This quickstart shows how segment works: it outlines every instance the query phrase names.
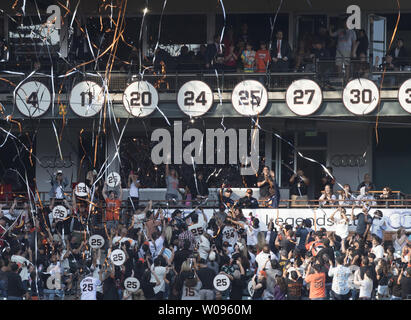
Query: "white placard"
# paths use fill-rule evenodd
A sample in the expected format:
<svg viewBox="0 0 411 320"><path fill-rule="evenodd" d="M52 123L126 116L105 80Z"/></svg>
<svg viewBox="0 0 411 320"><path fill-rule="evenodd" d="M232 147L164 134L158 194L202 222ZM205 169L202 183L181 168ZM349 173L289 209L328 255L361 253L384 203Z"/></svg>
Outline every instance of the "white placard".
<svg viewBox="0 0 411 320"><path fill-rule="evenodd" d="M40 82L36 81L29 81L20 86L16 93L16 97L15 102L18 109L21 113L27 117L32 117L34 118L39 117L45 114L49 108L51 103L51 94L49 89L45 85Z"/></svg>
<svg viewBox="0 0 411 320"><path fill-rule="evenodd" d="M346 108L352 113L356 115L365 115L371 113L377 107L379 100L379 92L378 88L375 83L367 79L361 78L352 80L348 83L344 89L343 94L343 102Z"/></svg>
<svg viewBox="0 0 411 320"><path fill-rule="evenodd" d="M213 283L213 285L215 289L221 292L226 291L230 286L230 280L227 275L223 274L219 274L214 278Z"/></svg>
<svg viewBox="0 0 411 320"><path fill-rule="evenodd" d="M210 87L205 83L201 81L197 80L193 80L185 83L179 90L177 96L177 102L181 110L186 114L191 117L196 117L204 115L211 107L213 103L213 93Z"/></svg>
<svg viewBox="0 0 411 320"><path fill-rule="evenodd" d="M411 79L407 79L409 80L404 81L398 91L398 98L399 102L402 107L406 112L411 113Z"/></svg>
<svg viewBox="0 0 411 320"><path fill-rule="evenodd" d="M103 88L96 83L91 81L83 81L76 84L73 88L70 95L70 106L74 113L81 117L91 117L97 114L102 109L104 102L104 92Z"/></svg>
<svg viewBox="0 0 411 320"><path fill-rule="evenodd" d="M321 105L323 97L321 89L316 82L308 79L301 79L293 82L288 88L286 92L286 102L291 111L298 115L302 116L306 116L311 115L317 111Z"/></svg>
<svg viewBox="0 0 411 320"><path fill-rule="evenodd" d="M49 290L53 290L57 289L57 290L61 289L61 274L59 273L54 273L48 277L46 281L46 285Z"/></svg>
<svg viewBox="0 0 411 320"><path fill-rule="evenodd" d="M125 289L131 292L135 292L139 290L140 286L140 284L139 280L133 277L129 277L125 279L124 284Z"/></svg>
<svg viewBox="0 0 411 320"><path fill-rule="evenodd" d="M96 234L92 236L91 236L89 240L89 244L91 248L96 249L102 248L104 245L105 241L103 237L100 235Z"/></svg>
<svg viewBox="0 0 411 320"><path fill-rule="evenodd" d="M251 280L248 282L248 286L247 286L249 294L250 294L250 297L252 297L254 293L253 284L253 280Z"/></svg>
<svg viewBox="0 0 411 320"><path fill-rule="evenodd" d="M264 85L259 82L255 80L245 80L236 85L232 93L232 104L236 111L242 115L247 116L254 116L262 113L266 106L268 101L268 94L266 89Z"/></svg>
<svg viewBox="0 0 411 320"><path fill-rule="evenodd" d="M109 187L113 188L119 185L121 181L121 177L120 176L117 172L112 172L110 173L109 173L106 179L106 182Z"/></svg>
<svg viewBox="0 0 411 320"><path fill-rule="evenodd" d="M75 187L74 192L76 196L81 197L86 197L90 194L90 190L87 185L83 182L79 182Z"/></svg>
<svg viewBox="0 0 411 320"><path fill-rule="evenodd" d="M68 214L68 213L67 209L63 206L62 205L58 205L53 208L52 215L54 219L57 219L61 220L66 218Z"/></svg>
<svg viewBox="0 0 411 320"><path fill-rule="evenodd" d="M116 249L111 253L110 258L110 259L114 265L119 266L120 266L123 264L124 264L126 256L123 250L120 249Z"/></svg>
<svg viewBox="0 0 411 320"><path fill-rule="evenodd" d="M157 90L153 85L146 81L137 81L130 84L125 90L123 96L123 106L129 113L135 117L145 117L151 114L156 108L158 104L159 99Z"/></svg>

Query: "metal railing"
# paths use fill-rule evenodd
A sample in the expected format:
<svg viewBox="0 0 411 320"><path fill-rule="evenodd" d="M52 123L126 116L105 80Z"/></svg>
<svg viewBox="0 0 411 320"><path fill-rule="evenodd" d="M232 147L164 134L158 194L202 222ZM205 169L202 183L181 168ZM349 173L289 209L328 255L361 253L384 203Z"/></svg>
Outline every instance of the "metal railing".
<svg viewBox="0 0 411 320"><path fill-rule="evenodd" d="M280 199L278 208L332 208L343 207L350 208L354 205L356 208L361 207L365 202L372 208L411 208L411 195L404 194L398 191L393 193L398 193L396 199L355 199L349 200L337 199L329 204L322 204L323 201L316 199L298 200L290 199ZM221 205L218 199L186 200L178 199L174 201L168 201L164 199L153 199L139 199L140 207L147 205L150 200L155 207L170 208L192 208L199 206L206 208L217 208ZM0 202L6 210L10 206L15 198L20 199L20 203L27 200L27 193L22 193L14 192L0 195ZM34 200L37 207L45 207L50 205L50 201L47 198L48 192L37 192ZM268 200L259 199L259 208L273 208L268 205ZM127 198L122 200L122 209L130 208L131 204ZM71 198L72 190L65 192L67 201L71 204ZM95 203L95 205L103 209L105 208L105 204L103 200L102 203ZM380 191L373 191L374 194L383 193Z"/></svg>
<svg viewBox="0 0 411 320"><path fill-rule="evenodd" d="M183 84L191 80L201 80L208 84L215 93L219 90L223 92L231 91L241 81L251 79L262 81L269 91L284 91L294 81L300 79L310 79L315 81L325 90L342 90L349 80L360 77L367 78L373 81L380 87L383 72L385 78L381 89L398 89L403 82L411 77L411 68L405 67L400 71L384 71L376 69L370 64L365 61L354 60L341 70L339 70L334 60L306 63L298 72L292 71L288 72L274 73L269 70L265 73L249 72L245 73L220 70L216 74L214 69L206 70L204 68L196 69L177 70L171 73L161 74L145 73L144 79L154 85L159 92L176 93ZM66 69L56 67L54 82L56 93L69 93L74 85L80 81L89 80L101 83L101 79L95 71L82 71L66 77L58 77L66 74ZM11 93L17 85L33 70L29 62L21 65L19 71L26 75L11 74L0 71L0 93ZM132 72L131 70L125 72L115 71L111 72L109 88L110 93L124 92L127 85L140 78L138 71ZM51 88L52 82L49 74L34 74L30 79L39 81ZM16 71L13 68L9 69L5 66L0 66L0 70L9 70ZM99 73L104 75L104 70Z"/></svg>

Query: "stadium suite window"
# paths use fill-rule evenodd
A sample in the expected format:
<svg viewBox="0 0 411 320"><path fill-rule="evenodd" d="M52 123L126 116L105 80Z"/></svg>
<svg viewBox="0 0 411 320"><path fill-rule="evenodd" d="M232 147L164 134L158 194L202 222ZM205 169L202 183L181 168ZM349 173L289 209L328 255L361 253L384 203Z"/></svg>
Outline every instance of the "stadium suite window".
<svg viewBox="0 0 411 320"><path fill-rule="evenodd" d="M207 32L206 28L207 24L207 20L206 15L195 14L191 15L164 15L162 19L161 26L160 44L166 47L166 49L171 55L175 55L167 49L175 50L174 45L179 45L178 47L184 44L203 44L207 42ZM158 39L158 31L160 20L160 15L152 15L148 17L148 38L149 46L153 48L156 44Z"/></svg>
<svg viewBox="0 0 411 320"><path fill-rule="evenodd" d="M299 132L298 135L298 146L301 147L326 147L327 145L327 134L324 132L308 131L304 131L306 132Z"/></svg>

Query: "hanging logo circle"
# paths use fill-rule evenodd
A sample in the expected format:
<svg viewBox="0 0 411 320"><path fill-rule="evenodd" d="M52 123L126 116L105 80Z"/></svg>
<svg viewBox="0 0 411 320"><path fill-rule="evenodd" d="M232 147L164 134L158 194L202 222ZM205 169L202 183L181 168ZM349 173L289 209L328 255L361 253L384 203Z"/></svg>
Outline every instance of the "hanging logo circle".
<svg viewBox="0 0 411 320"><path fill-rule="evenodd" d="M245 80L236 85L232 93L232 104L236 111L242 115L247 116L254 116L262 113L267 105L268 99L268 95L267 90L263 84L258 81L254 80Z"/></svg>
<svg viewBox="0 0 411 320"><path fill-rule="evenodd" d="M50 91L43 83L36 81L29 81L20 86L16 93L15 103L18 109L24 116L29 117L36 118L41 116L45 114L49 108L51 104L51 95Z"/></svg>
<svg viewBox="0 0 411 320"><path fill-rule="evenodd" d="M193 80L185 83L179 90L177 96L177 103L180 108L182 112L191 117L198 117L204 115L211 107L213 103L213 93L210 87L205 83L201 81L197 80Z"/></svg>
<svg viewBox="0 0 411 320"><path fill-rule="evenodd" d="M83 81L76 84L73 88L70 95L70 106L74 113L81 117L91 117L97 114L102 109L104 102L104 92L103 88L96 83L91 81Z"/></svg>
<svg viewBox="0 0 411 320"><path fill-rule="evenodd" d="M129 113L135 117L145 117L151 114L156 108L158 104L159 99L157 91L153 85L146 81L137 81L130 84L125 90L123 96L123 106Z"/></svg>

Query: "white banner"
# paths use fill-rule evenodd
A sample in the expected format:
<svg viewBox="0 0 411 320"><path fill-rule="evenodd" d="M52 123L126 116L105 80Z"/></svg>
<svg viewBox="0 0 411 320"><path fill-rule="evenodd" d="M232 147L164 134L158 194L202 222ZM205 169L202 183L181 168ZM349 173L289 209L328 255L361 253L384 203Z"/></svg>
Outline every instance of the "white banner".
<svg viewBox="0 0 411 320"><path fill-rule="evenodd" d="M337 208L323 209L315 208L317 209L294 208L296 209L244 209L242 210L245 217L248 218L250 212L255 217L259 218L262 227L262 231L265 231L264 226L268 225L270 219L274 219L277 226L280 223L292 225L294 228L305 219L310 219L312 223L312 229L316 223L317 229L324 227L328 231L335 231L335 224L331 221L330 217ZM386 222L387 227L386 231L391 232L395 232L401 227L405 228L407 231L411 231L411 209L388 209L378 208L383 214L383 218ZM351 220L351 208L346 208L346 216L350 219L349 226L349 231L355 231L357 222ZM203 210L209 221L211 219L215 210L211 209L205 209ZM184 212L184 217L194 210L192 209L180 208L180 210ZM354 214L356 215L361 212L361 208L354 208ZM371 208L370 214L373 218L374 213L377 209ZM169 210L170 216L174 209L174 208ZM337 212L336 217L340 216Z"/></svg>

